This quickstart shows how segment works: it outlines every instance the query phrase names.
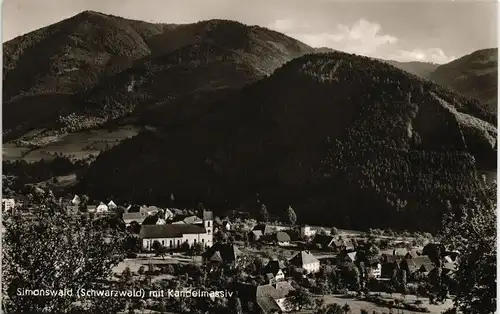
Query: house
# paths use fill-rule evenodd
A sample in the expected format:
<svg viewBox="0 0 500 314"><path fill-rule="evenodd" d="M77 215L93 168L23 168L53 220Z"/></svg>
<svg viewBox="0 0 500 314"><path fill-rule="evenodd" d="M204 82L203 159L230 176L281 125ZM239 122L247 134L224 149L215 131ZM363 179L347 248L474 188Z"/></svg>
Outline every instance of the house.
<svg viewBox="0 0 500 314"><path fill-rule="evenodd" d="M126 225L127 226L128 226L134 221L138 223L138 224L142 224L145 218L146 218L144 213L136 212L127 212L122 214L122 218Z"/></svg>
<svg viewBox="0 0 500 314"><path fill-rule="evenodd" d="M285 232L280 231L275 234L275 240L279 246L286 246L290 245L291 237Z"/></svg>
<svg viewBox="0 0 500 314"><path fill-rule="evenodd" d="M271 225L265 224L258 224L251 230L254 231L262 231L260 232L264 235L267 235L272 234L276 232L276 228L275 230Z"/></svg>
<svg viewBox="0 0 500 314"><path fill-rule="evenodd" d="M107 205L107 206L109 210L113 210L117 208L117 205L112 201L114 200L110 200L110 201Z"/></svg>
<svg viewBox="0 0 500 314"><path fill-rule="evenodd" d="M267 273L266 272L265 277L268 283L276 283L276 282L284 280L285 276L283 271L281 269L274 273Z"/></svg>
<svg viewBox="0 0 500 314"><path fill-rule="evenodd" d="M10 211L15 208L16 203L14 199L11 198L7 199L2 198L2 208L3 212L7 212Z"/></svg>
<svg viewBox="0 0 500 314"><path fill-rule="evenodd" d="M394 269L398 267L403 258L404 257L388 254L382 254L381 258L380 258L382 263L381 270L381 277L386 278L391 278L393 274Z"/></svg>
<svg viewBox="0 0 500 314"><path fill-rule="evenodd" d="M97 206L95 205L87 205L87 212L91 213L95 213L97 210Z"/></svg>
<svg viewBox="0 0 500 314"><path fill-rule="evenodd" d="M343 260L349 263L355 263L356 261L357 252L355 251L353 252L343 251L340 255L339 257Z"/></svg>
<svg viewBox="0 0 500 314"><path fill-rule="evenodd" d="M350 252L355 250L355 245L351 239L345 239L347 240L343 240L343 249L346 251Z"/></svg>
<svg viewBox="0 0 500 314"><path fill-rule="evenodd" d="M75 206L79 206L81 202L81 200L79 196L78 195L74 195L73 199L70 202L71 204Z"/></svg>
<svg viewBox="0 0 500 314"><path fill-rule="evenodd" d="M101 203L97 206L96 211L98 213L108 212L108 206L102 202L99 202Z"/></svg>
<svg viewBox="0 0 500 314"><path fill-rule="evenodd" d="M159 208L155 206L144 206L144 205L139 208L139 212L143 213L147 215L155 215L159 212Z"/></svg>
<svg viewBox="0 0 500 314"><path fill-rule="evenodd" d="M230 231L231 227L231 225L229 221L225 220L226 221L222 221L221 227L222 225L223 230L228 231Z"/></svg>
<svg viewBox="0 0 500 314"><path fill-rule="evenodd" d="M207 249L202 255L203 260L206 262L210 262L226 264L235 264L243 253L238 249L236 245L218 243L213 246Z"/></svg>
<svg viewBox="0 0 500 314"><path fill-rule="evenodd" d="M206 246L211 245L212 239L212 235L208 235L205 228L196 225L186 224L170 224L158 225L142 225L139 235L142 240L144 250L151 250L154 242L157 241L163 246L169 248L180 248L185 242L190 246L200 243Z"/></svg>
<svg viewBox="0 0 500 314"><path fill-rule="evenodd" d="M269 283L280 281L285 279L285 274L284 272L285 266L283 262L278 260L279 259L271 259L265 266L263 270L263 272L268 280Z"/></svg>
<svg viewBox="0 0 500 314"><path fill-rule="evenodd" d="M320 263L318 259L308 251L301 251L291 258L289 262L293 265L299 268L301 268L307 271L307 273L314 273L318 272L320 267Z"/></svg>
<svg viewBox="0 0 500 314"><path fill-rule="evenodd" d="M249 233L249 239L253 241L259 240L263 235L268 235L273 234L276 230L271 227L270 225L264 224L257 224Z"/></svg>
<svg viewBox="0 0 500 314"><path fill-rule="evenodd" d="M365 269L367 273L366 275L370 278L375 278L377 279L382 277L382 264L377 260L376 259L372 259L366 263L364 263Z"/></svg>
<svg viewBox="0 0 500 314"><path fill-rule="evenodd" d="M396 256L401 256L403 257L407 255L408 254L408 250L405 248L397 248L393 249L393 255Z"/></svg>
<svg viewBox="0 0 500 314"><path fill-rule="evenodd" d="M286 300L288 296L291 291L295 290L289 282L285 281L281 281L274 284L261 285L257 287L256 292L256 302L260 309L262 313L266 314L270 313L287 312L291 311L289 304Z"/></svg>
<svg viewBox="0 0 500 314"><path fill-rule="evenodd" d="M401 264L401 268L407 270L408 274L412 275L418 272L427 275L431 270L435 268L434 264L429 257L424 255L425 256L420 256L410 259L405 259Z"/></svg>
<svg viewBox="0 0 500 314"><path fill-rule="evenodd" d="M409 250L405 255L406 260L407 259L411 259L419 256L422 254L422 251L417 249L411 249L413 250Z"/></svg>
<svg viewBox="0 0 500 314"><path fill-rule="evenodd" d="M319 248L325 250L332 249L336 250L335 238L332 236L320 234L316 234L314 237L313 241L313 245L314 245Z"/></svg>
<svg viewBox="0 0 500 314"><path fill-rule="evenodd" d="M301 237L311 237L317 234L318 233L323 233L327 235L329 235L331 234L331 230L330 229L319 226L315 226L305 225L301 227L300 232Z"/></svg>
<svg viewBox="0 0 500 314"><path fill-rule="evenodd" d="M165 220L169 220L174 218L174 216L173 212L169 209L168 208L164 210L164 214Z"/></svg>
<svg viewBox="0 0 500 314"><path fill-rule="evenodd" d="M459 255L459 252L457 251L445 251L442 255L445 260L449 262L456 262Z"/></svg>

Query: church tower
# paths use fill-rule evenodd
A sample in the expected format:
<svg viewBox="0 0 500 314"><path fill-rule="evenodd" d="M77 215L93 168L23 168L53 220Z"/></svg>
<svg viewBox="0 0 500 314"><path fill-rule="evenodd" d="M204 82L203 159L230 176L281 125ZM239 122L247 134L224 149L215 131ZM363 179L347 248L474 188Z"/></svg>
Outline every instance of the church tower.
<svg viewBox="0 0 500 314"><path fill-rule="evenodd" d="M213 212L211 211L203 210L203 221L204 227L206 230L207 246L212 246L213 244L213 223L214 225L213 216Z"/></svg>

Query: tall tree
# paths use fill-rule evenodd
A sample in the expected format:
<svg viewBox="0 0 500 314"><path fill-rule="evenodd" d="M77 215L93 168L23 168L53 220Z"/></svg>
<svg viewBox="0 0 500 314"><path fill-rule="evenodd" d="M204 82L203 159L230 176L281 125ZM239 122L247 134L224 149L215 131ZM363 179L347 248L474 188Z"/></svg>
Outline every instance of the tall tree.
<svg viewBox="0 0 500 314"><path fill-rule="evenodd" d="M291 206L289 206L286 213L287 213L287 217L291 225L295 225L297 221L297 217L295 212Z"/></svg>
<svg viewBox="0 0 500 314"><path fill-rule="evenodd" d="M263 222L268 222L270 217L269 213L265 204L261 204L260 215Z"/></svg>
<svg viewBox="0 0 500 314"><path fill-rule="evenodd" d="M285 303L288 308L295 309L300 309L298 310L305 308L310 307L314 304L313 299L310 293L304 288L299 286L297 289L290 291L287 296L286 303Z"/></svg>
<svg viewBox="0 0 500 314"><path fill-rule="evenodd" d="M112 300L77 298L76 293L79 288L87 288L99 289L101 280L111 277L112 270L124 257L123 244L124 234L116 230L107 230L89 218L66 214L65 210L54 198L47 194L24 205L23 211L31 211L32 220L23 215L4 213L3 220L5 231L3 235L3 311L9 313L55 313L86 312L112 312L119 311L121 305ZM64 288L73 291L73 295L64 297L39 297L18 295L24 289L35 289L57 291ZM75 303L77 299L82 302ZM32 210L33 205L36 209Z"/></svg>
<svg viewBox="0 0 500 314"><path fill-rule="evenodd" d="M474 314L485 313L494 313L496 309L496 255L497 251L496 244L496 184L485 188L485 194L489 200L486 204L479 202L461 210L458 214L451 210L445 215L443 232L442 236L445 245L449 245L459 252L456 274L458 283L454 299L454 304L461 312Z"/></svg>

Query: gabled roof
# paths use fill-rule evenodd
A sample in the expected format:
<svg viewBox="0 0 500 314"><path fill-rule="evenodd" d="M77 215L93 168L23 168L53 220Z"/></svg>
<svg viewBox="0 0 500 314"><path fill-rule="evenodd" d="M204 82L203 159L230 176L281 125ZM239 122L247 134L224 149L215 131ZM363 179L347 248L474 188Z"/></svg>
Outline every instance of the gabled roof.
<svg viewBox="0 0 500 314"><path fill-rule="evenodd" d="M207 259L211 261L229 263L236 261L238 257L242 255L242 253L236 245L216 243L216 244L209 248L202 254L203 258Z"/></svg>
<svg viewBox="0 0 500 314"><path fill-rule="evenodd" d="M335 246L334 241L334 237L332 236L317 234L316 234L313 240L314 245L315 244L318 244L322 246L324 248L332 246Z"/></svg>
<svg viewBox="0 0 500 314"><path fill-rule="evenodd" d="M346 254L349 259L353 262L356 261L357 252L349 252Z"/></svg>
<svg viewBox="0 0 500 314"><path fill-rule="evenodd" d="M387 263L397 262L401 260L402 258L402 256L387 254L382 254L382 260Z"/></svg>
<svg viewBox="0 0 500 314"><path fill-rule="evenodd" d="M428 256L420 256L410 259L406 259L405 261L408 267L408 270L412 273L419 270L422 271L426 272L430 272L435 266L434 264Z"/></svg>
<svg viewBox="0 0 500 314"><path fill-rule="evenodd" d="M155 206L141 206L140 209L141 212L144 212L149 214L153 213L157 213L159 210L159 208Z"/></svg>
<svg viewBox="0 0 500 314"><path fill-rule="evenodd" d="M266 264L265 269L264 267L266 273L271 273L275 275L280 269L284 269L285 267L284 263L282 261L276 260L271 260Z"/></svg>
<svg viewBox="0 0 500 314"><path fill-rule="evenodd" d="M187 224L168 224L164 225L141 225L140 235L141 238L176 238L181 237L185 234L205 234L206 232L205 228L199 226Z"/></svg>
<svg viewBox="0 0 500 314"><path fill-rule="evenodd" d="M275 284L270 284L258 286L256 290L256 299L257 303L261 309L265 313L271 313L274 311L280 311L280 307L278 305L275 300L286 298L290 291L295 290L288 281L282 281Z"/></svg>
<svg viewBox="0 0 500 314"><path fill-rule="evenodd" d="M122 215L122 218L126 223L129 222L133 221L142 222L144 219L145 218L143 214L138 212L131 212L127 213L123 213Z"/></svg>
<svg viewBox="0 0 500 314"><path fill-rule="evenodd" d="M291 264L299 267L303 267L303 265L305 265L313 263L319 263L319 260L313 255L308 251L302 251L298 253L290 260Z"/></svg>
<svg viewBox="0 0 500 314"><path fill-rule="evenodd" d="M110 202L106 205L109 207L116 207L117 205L112 201L114 200L110 200Z"/></svg>
<svg viewBox="0 0 500 314"><path fill-rule="evenodd" d="M193 216L189 216L183 219L183 222L186 224L199 224L203 223L202 219L199 218L199 217L192 215Z"/></svg>
<svg viewBox="0 0 500 314"><path fill-rule="evenodd" d="M421 255L422 251L417 249L413 249L409 251L408 250L407 256L411 256L413 258Z"/></svg>
<svg viewBox="0 0 500 314"><path fill-rule="evenodd" d="M263 235L262 231L260 230L252 230L251 233L256 236L259 237Z"/></svg>
<svg viewBox="0 0 500 314"><path fill-rule="evenodd" d="M291 241L291 239L287 232L281 232L281 231L276 233L276 240L279 242L287 242Z"/></svg>
<svg viewBox="0 0 500 314"><path fill-rule="evenodd" d="M269 225L265 224L258 224L251 230L254 231L261 231L263 235L264 234L270 234L274 233L274 232L273 228Z"/></svg>

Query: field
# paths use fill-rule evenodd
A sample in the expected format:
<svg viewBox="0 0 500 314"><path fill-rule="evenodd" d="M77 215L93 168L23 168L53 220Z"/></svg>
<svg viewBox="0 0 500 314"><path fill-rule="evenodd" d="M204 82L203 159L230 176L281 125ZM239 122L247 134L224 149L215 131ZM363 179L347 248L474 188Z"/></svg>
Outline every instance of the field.
<svg viewBox="0 0 500 314"><path fill-rule="evenodd" d="M336 303L342 306L347 303L351 309L351 313L360 313L360 310L363 309L368 311L368 313L373 313L374 311L378 313L391 313L389 309L370 302L355 299L355 296L333 295L325 295L323 297L325 304L331 304ZM453 304L451 300L447 300L444 304L436 305L430 305L428 299L420 297L419 300L423 302L422 306L428 308L431 314L439 314L448 309L452 307ZM389 300L399 299L403 300L403 298L400 294L394 293L392 297L388 295L382 295L383 298ZM405 299L407 301L416 301L416 296L412 295L407 295ZM420 312L405 310L399 310L406 314L416 314ZM392 313L398 313L397 309L393 309Z"/></svg>
<svg viewBox="0 0 500 314"><path fill-rule="evenodd" d="M63 135L58 135L50 134L43 136L40 131L31 131L23 136L20 141L10 142L3 145L3 158L10 161L21 160L28 162L36 162L42 160L49 160L54 159L57 155L64 156L73 160L80 160L92 157L96 157L99 153L112 147L120 143L125 139L133 137L139 133L139 128L132 126L125 126L112 130L103 129L91 130Z"/></svg>

